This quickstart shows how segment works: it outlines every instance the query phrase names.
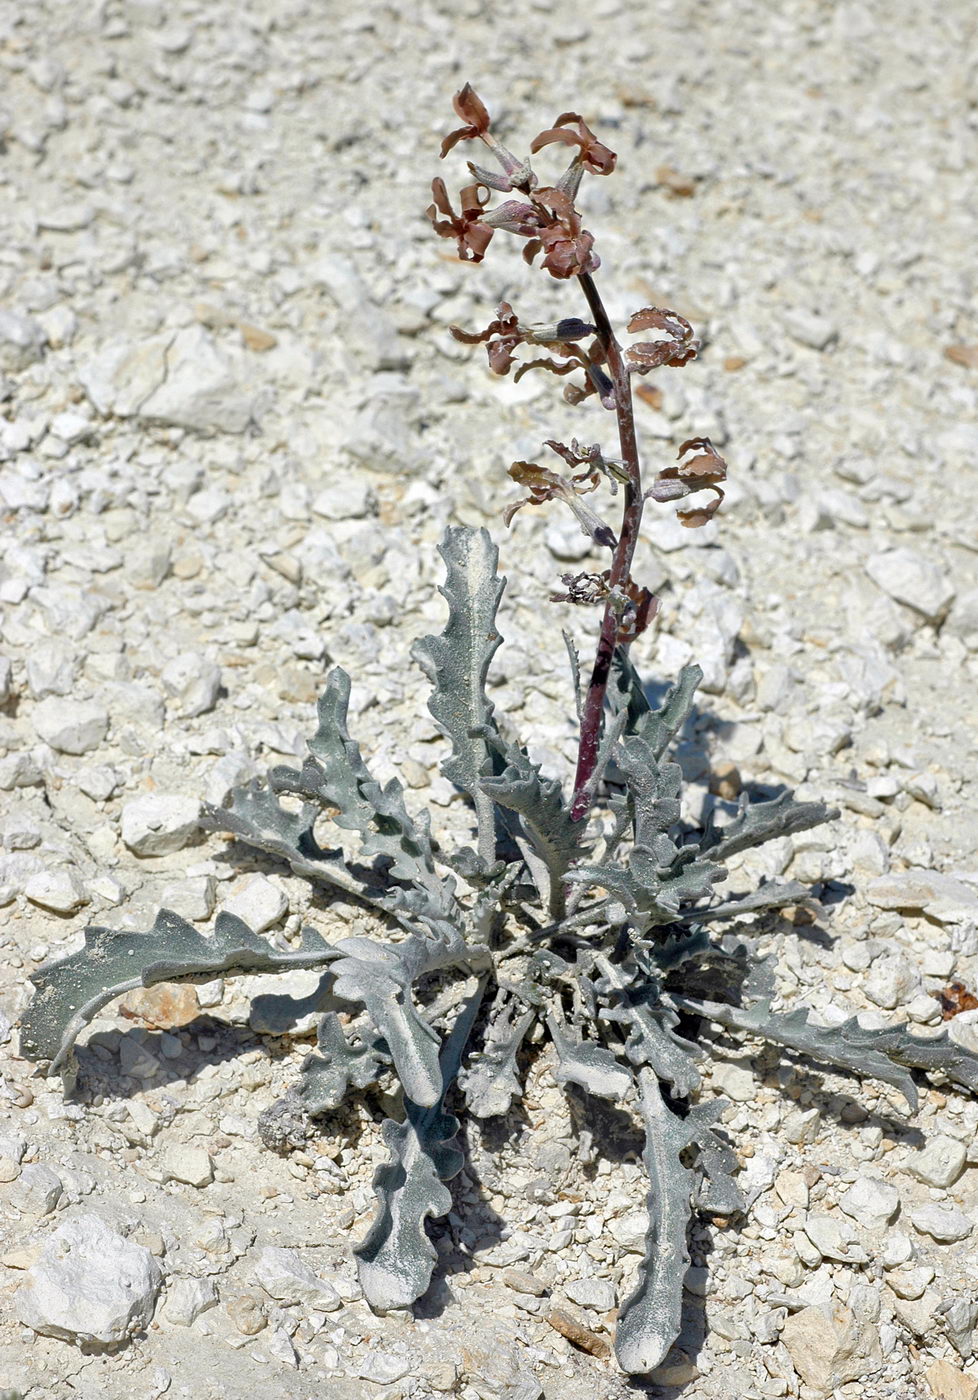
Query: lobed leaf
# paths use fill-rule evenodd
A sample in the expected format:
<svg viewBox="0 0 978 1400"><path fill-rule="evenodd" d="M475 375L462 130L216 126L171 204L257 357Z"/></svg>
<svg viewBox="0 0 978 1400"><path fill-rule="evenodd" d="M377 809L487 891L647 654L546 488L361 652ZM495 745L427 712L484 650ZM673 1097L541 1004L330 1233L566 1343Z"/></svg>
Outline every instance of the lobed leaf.
<svg viewBox="0 0 978 1400"><path fill-rule="evenodd" d="M695 1177L694 1172L681 1164L680 1155L693 1141L690 1123L678 1117L665 1105L655 1073L645 1068L639 1072L641 1115L645 1124L646 1140L643 1158L651 1183L647 1200L648 1222L644 1253L635 1289L622 1305L618 1318L615 1350L621 1368L629 1374L644 1375L657 1368L681 1330L683 1282L689 1262L687 1235Z"/></svg>
<svg viewBox="0 0 978 1400"><path fill-rule="evenodd" d="M484 691L489 665L502 640L496 628L496 616L506 581L497 575L498 551L485 528L477 531L465 527L448 527L439 547L447 571L446 582L440 589L449 606L449 617L441 636L427 635L416 642L411 653L433 686L428 707L434 721L452 744L452 756L442 764L443 775L468 795L475 807L479 824L480 852L488 864L492 864L495 843L492 803L481 788L481 779L493 769L493 757L483 733L496 731L492 705Z"/></svg>
<svg viewBox="0 0 978 1400"><path fill-rule="evenodd" d="M351 1044L335 1013L327 1012L320 1022L317 1038L319 1054L309 1054L302 1067L296 1093L307 1113L313 1117L339 1108L349 1088L362 1089L375 1082L392 1059L374 1043Z"/></svg>
<svg viewBox="0 0 978 1400"><path fill-rule="evenodd" d="M383 1309L409 1306L427 1290L437 1254L425 1230L426 1218L443 1216L451 1207L451 1195L444 1183L456 1175L463 1164L463 1155L449 1144L459 1130L458 1119L444 1110L444 1097L454 1080L485 990L481 982L459 1015L440 1055L441 1091L437 1101L426 1107L406 1098L404 1122L385 1121L382 1132L393 1159L376 1170L373 1184L380 1203L378 1213L364 1240L355 1249L359 1278L369 1305Z"/></svg>
<svg viewBox="0 0 978 1400"><path fill-rule="evenodd" d="M104 1005L134 988L179 981L204 982L223 976L268 973L319 967L341 956L312 930L305 928L300 949L279 952L230 912L218 914L212 935L207 937L170 910L160 910L150 932L130 932L90 926L84 930L84 948L44 967L30 977L36 991L21 1019L21 1046L28 1058L50 1061L50 1072L64 1068L79 1033Z"/></svg>
<svg viewBox="0 0 978 1400"><path fill-rule="evenodd" d="M482 1050L474 1053L458 1077L469 1110L478 1118L487 1118L505 1114L521 1087L516 1073L518 1051L537 1014L507 989L500 988L490 1009Z"/></svg>

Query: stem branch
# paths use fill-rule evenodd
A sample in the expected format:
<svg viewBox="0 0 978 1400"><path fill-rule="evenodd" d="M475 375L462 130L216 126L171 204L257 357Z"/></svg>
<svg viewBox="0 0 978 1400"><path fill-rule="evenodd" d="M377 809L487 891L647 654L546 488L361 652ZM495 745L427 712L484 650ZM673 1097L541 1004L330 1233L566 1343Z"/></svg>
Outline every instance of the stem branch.
<svg viewBox="0 0 978 1400"><path fill-rule="evenodd" d="M600 296L590 274L581 274L578 279L588 303L614 388L621 457L628 480L625 485L622 524L610 571L610 589L628 582L644 506L629 373ZM618 601L613 592L606 602L597 650L584 703L571 813L572 820L584 820L593 800L591 781L597 762L605 697L618 634Z"/></svg>

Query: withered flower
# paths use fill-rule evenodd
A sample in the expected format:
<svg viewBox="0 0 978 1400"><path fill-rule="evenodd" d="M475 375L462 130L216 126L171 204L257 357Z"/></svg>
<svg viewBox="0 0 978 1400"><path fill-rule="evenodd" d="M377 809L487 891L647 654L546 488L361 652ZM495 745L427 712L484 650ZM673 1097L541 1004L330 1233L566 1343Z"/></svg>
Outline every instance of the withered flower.
<svg viewBox="0 0 978 1400"><path fill-rule="evenodd" d="M457 215L453 210L444 181L438 176L432 182L433 203L425 211L439 237L456 238L459 256L462 260L477 262L482 260L493 235L493 229L486 226L481 217L485 201L480 198L478 185L465 186L460 192L461 213ZM444 219L438 219L438 213L445 215Z"/></svg>
<svg viewBox="0 0 978 1400"><path fill-rule="evenodd" d="M614 549L618 543L614 533L600 517L580 500L580 495L593 488L589 486L581 487L547 468L534 463L518 461L509 466L509 476L530 491L529 496L510 505L504 510L504 521L508 526L517 511L527 504L537 505L553 499L563 500L577 517L583 532L597 544Z"/></svg>
<svg viewBox="0 0 978 1400"><path fill-rule="evenodd" d="M579 152L576 158L586 170L597 175L609 175L615 170L617 155L597 139L578 113L567 112L557 118L553 127L539 134L531 144L530 151L534 154L545 146L554 143L579 146ZM577 123L577 131L567 130L570 123Z"/></svg>
<svg viewBox="0 0 978 1400"><path fill-rule="evenodd" d="M618 622L616 634L616 645L628 645L644 632L659 610L661 600L647 588L637 584L630 576L625 583L611 590L612 596L619 600Z"/></svg>
<svg viewBox="0 0 978 1400"><path fill-rule="evenodd" d="M653 307L648 307L636 312L628 322L628 332L635 333L649 328L665 332L661 340L640 343L627 348L626 359L632 372L643 375L652 369L664 365L681 366L696 356L699 346L690 323L676 312Z"/></svg>
<svg viewBox="0 0 978 1400"><path fill-rule="evenodd" d="M550 601L586 605L602 602L610 596L614 601L616 620L615 645L628 645L644 632L659 610L660 600L646 588L635 583L630 576L624 584L611 587L609 569L599 574L584 572L575 575L567 573L560 576L567 592L550 594Z"/></svg>
<svg viewBox="0 0 978 1400"><path fill-rule="evenodd" d="M523 256L529 264L542 249L545 253L543 264L553 277L561 279L592 273L600 266L600 259L592 252L593 236L581 227L581 217L568 196L558 189L550 188L536 191L535 200L552 213L554 222L543 229L526 244Z"/></svg>
<svg viewBox="0 0 978 1400"><path fill-rule="evenodd" d="M466 125L453 131L443 140L440 153L442 159L461 140L480 139L490 149L503 168L504 175L500 176L470 162L469 167L477 182L500 191L520 190L527 193L536 186L536 177L527 162L519 160L498 141L491 131L488 111L470 84L466 83L453 99L454 110Z"/></svg>
<svg viewBox="0 0 978 1400"><path fill-rule="evenodd" d="M480 138L485 136L489 129L490 119L488 111L468 82L453 98L453 107L459 118L466 124L445 137L442 143L440 154L442 158L460 141Z"/></svg>
<svg viewBox="0 0 978 1400"><path fill-rule="evenodd" d="M682 444L677 455L681 459L688 451L698 454L660 472L655 483L646 495L660 502L678 499L705 488L712 490L716 498L704 506L688 508L677 511L677 517L684 526L696 528L706 524L715 515L725 495L719 484L726 479L727 465L708 438L702 437L688 440Z"/></svg>
<svg viewBox="0 0 978 1400"><path fill-rule="evenodd" d="M499 304L496 318L482 332L467 332L452 324L450 332L455 340L466 344L485 343L491 371L499 375L507 374L514 359L513 350L525 340L525 334L510 304L504 301Z"/></svg>

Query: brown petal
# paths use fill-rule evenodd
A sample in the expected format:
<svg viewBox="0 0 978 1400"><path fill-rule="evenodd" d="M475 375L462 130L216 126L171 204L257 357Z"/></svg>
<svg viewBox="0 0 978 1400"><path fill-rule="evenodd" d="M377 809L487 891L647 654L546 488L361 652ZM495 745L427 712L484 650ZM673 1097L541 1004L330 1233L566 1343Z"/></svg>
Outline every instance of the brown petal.
<svg viewBox="0 0 978 1400"><path fill-rule="evenodd" d="M460 91L453 97L453 106L456 113L462 121L466 122L480 133L488 129L490 122L489 114L485 106L470 84L466 83Z"/></svg>

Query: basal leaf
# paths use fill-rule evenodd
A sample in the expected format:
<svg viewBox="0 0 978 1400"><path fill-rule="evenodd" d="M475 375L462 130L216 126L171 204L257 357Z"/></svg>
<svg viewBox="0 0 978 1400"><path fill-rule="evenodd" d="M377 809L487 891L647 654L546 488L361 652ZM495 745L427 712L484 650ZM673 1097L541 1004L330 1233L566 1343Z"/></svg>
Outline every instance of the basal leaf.
<svg viewBox="0 0 978 1400"><path fill-rule="evenodd" d="M591 1041L586 1041L571 1032L552 1015L548 1015L546 1021L557 1053L558 1061L553 1074L558 1083L574 1083L596 1096L618 1101L624 1100L633 1082L631 1073L625 1068L611 1051Z"/></svg>
<svg viewBox="0 0 978 1400"><path fill-rule="evenodd" d="M440 1098L427 1108L406 1098L404 1122L385 1121L382 1132L393 1159L377 1168L373 1183L380 1202L378 1213L364 1241L355 1248L360 1282L370 1306L385 1309L409 1306L429 1288L436 1252L425 1230L426 1218L443 1216L451 1207L451 1195L444 1183L458 1173L464 1161L462 1154L449 1144L459 1130L458 1120L444 1109L444 1098L455 1077L484 992L482 982L461 1011L443 1049L440 1064L442 1080Z"/></svg>
<svg viewBox="0 0 978 1400"><path fill-rule="evenodd" d="M707 833L701 843L701 850L715 860L722 861L743 850L761 845L772 839L808 829L838 817L838 812L820 803L797 803L791 793L786 792L769 801L749 803L746 794L742 796L737 817L720 831L714 830Z"/></svg>
<svg viewBox="0 0 978 1400"><path fill-rule="evenodd" d="M81 1029L109 1002L134 988L179 981L204 982L223 976L265 973L319 967L341 956L310 929L304 930L301 949L281 953L251 931L243 921L228 912L218 915L212 936L205 936L170 910L161 910L150 932L132 932L93 927L84 929L85 948L43 968L31 977L36 991L21 1021L21 1046L31 1059L49 1060L51 1072L62 1068Z"/></svg>
<svg viewBox="0 0 978 1400"><path fill-rule="evenodd" d="M349 1088L362 1089L375 1082L392 1059L372 1044L351 1044L334 1012L323 1015L318 1032L318 1053L308 1056L302 1067L296 1093L307 1113L313 1116L339 1108Z"/></svg>
<svg viewBox="0 0 978 1400"><path fill-rule="evenodd" d="M492 755L480 732L495 728L493 708L484 691L489 665L502 640L496 629L496 616L505 581L497 575L498 552L486 529L474 530L464 527L448 527L439 547L447 569L446 584L440 589L449 606L449 618L441 636L428 635L416 641L411 654L421 666L433 687L428 706L435 722L452 744L452 756L442 765L445 776L468 795L476 807L479 827L479 849L487 864L493 863L495 827L492 805L479 782L492 768Z"/></svg>
<svg viewBox="0 0 978 1400"><path fill-rule="evenodd" d="M655 1369L665 1357L679 1333L681 1325L683 1282L689 1262L687 1235L695 1177L694 1172L680 1163L680 1155L692 1142L689 1124L672 1113L663 1100L655 1072L645 1069L639 1072L641 1115L645 1124L646 1140L643 1158L651 1182L647 1201L648 1226L643 1257L635 1289L622 1305L618 1318L615 1350L620 1365L628 1374L643 1375Z"/></svg>
<svg viewBox="0 0 978 1400"><path fill-rule="evenodd" d="M473 1053L459 1075L459 1082L471 1113L480 1118L500 1116L507 1112L514 1096L520 1093L520 1085L517 1075L517 1056L521 1045L536 1017L536 1012L505 989L499 989L491 1007L481 1050Z"/></svg>

